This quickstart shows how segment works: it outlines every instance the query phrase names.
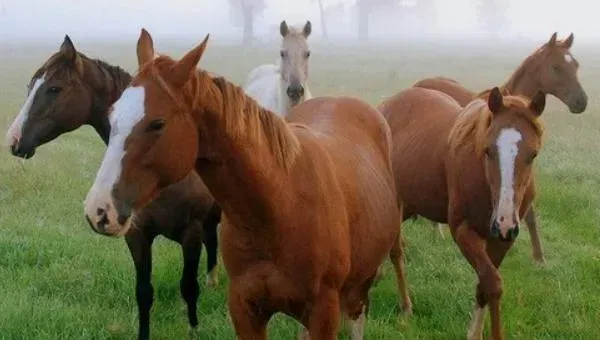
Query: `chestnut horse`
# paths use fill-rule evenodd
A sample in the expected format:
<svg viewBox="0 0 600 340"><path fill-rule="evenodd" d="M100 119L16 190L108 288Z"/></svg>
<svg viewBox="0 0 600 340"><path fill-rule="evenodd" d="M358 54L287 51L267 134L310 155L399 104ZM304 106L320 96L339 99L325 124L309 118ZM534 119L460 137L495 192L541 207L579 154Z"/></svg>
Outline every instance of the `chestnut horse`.
<svg viewBox="0 0 600 340"><path fill-rule="evenodd" d="M545 107L545 94L539 91L530 102L522 96L503 96L498 88L491 89L487 102L479 98L463 108L448 95L437 91L415 87L404 90L383 102L379 108L389 123L393 140L392 158L398 198L402 198L404 220L418 215L441 223L448 223L454 240L477 274L479 280L476 293L477 304L468 339L481 339L484 311L489 303L493 339L503 339L500 321L500 300L502 293L502 283L498 267L517 236L519 220L528 209L534 197L533 161L540 148L543 129L538 118Z"/></svg>
<svg viewBox="0 0 600 340"><path fill-rule="evenodd" d="M97 59L91 59L76 50L70 38L66 35L59 51L53 54L34 74L30 82L27 99L8 131L7 137L12 155L28 159L33 157L38 147L53 140L63 134L77 129L84 125L92 125L104 142L108 143L110 132L108 109L130 82L131 76L126 71ZM159 234L182 245L184 262L180 284L182 296L187 303L189 324L193 327L197 325L196 306L199 294L197 274L203 240L207 250L207 284L216 285L217 243L217 226L220 220L220 210L204 184L196 173L192 172L181 182L171 186L161 194L160 198L139 213L135 225L124 237L134 262L136 273L136 297L139 315L139 339L149 339L150 310L153 303L153 289L151 281L152 257L152 242ZM110 229L93 229L105 235L111 235Z"/></svg>
<svg viewBox="0 0 600 340"><path fill-rule="evenodd" d="M312 30L311 22L307 21L302 30L289 28L285 20L280 23L280 32L282 39L280 54L277 65L265 64L257 67L250 72L243 87L245 91L263 107L282 116L286 116L293 106L312 97L308 85L308 63L310 56L310 50L307 43L307 39Z"/></svg>
<svg viewBox="0 0 600 340"><path fill-rule="evenodd" d="M572 113L581 113L586 109L588 98L578 78L579 63L570 51L575 37L572 33L563 41L557 41L557 33L554 33L548 41L526 58L506 82L500 88L503 94L523 95L531 99L538 90L555 96L565 104ZM426 88L444 92L457 100L460 105L465 106L476 98L486 98L490 91L484 91L480 93L475 93L465 88L456 81L446 77L436 77L420 80L412 86ZM534 260L540 263L546 263L538 233L536 214L533 205L524 217L530 234Z"/></svg>
<svg viewBox="0 0 600 340"><path fill-rule="evenodd" d="M111 139L97 178L86 198L84 212L93 225L106 223L125 232L135 212L153 199L168 184L179 180L195 167L224 211L220 243L223 261L229 277L228 306L239 339L266 339L267 324L275 313L282 312L294 318L307 328L311 339L336 339L341 312L352 321L352 339L362 339L369 300L368 294L379 266L388 254L398 271L398 283L405 294L399 224L400 218L390 158L391 138L388 125L377 110L354 97L317 98L301 103L291 111L288 122L260 106L240 88L223 78L212 78L204 71L196 68L207 45L208 37L178 61L162 55L153 60L154 51L151 36L143 29L138 44L139 72L113 107L110 124L117 134ZM108 216L98 216L98 208L107 211Z"/></svg>

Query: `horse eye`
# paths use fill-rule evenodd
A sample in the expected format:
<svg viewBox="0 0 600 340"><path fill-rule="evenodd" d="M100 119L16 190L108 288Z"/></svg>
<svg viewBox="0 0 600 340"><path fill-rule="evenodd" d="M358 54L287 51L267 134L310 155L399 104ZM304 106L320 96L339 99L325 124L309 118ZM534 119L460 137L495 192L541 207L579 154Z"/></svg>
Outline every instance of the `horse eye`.
<svg viewBox="0 0 600 340"><path fill-rule="evenodd" d="M62 89L62 88L55 86L51 86L53 87L49 87L46 92L48 93L46 94L55 94L59 93Z"/></svg>
<svg viewBox="0 0 600 340"><path fill-rule="evenodd" d="M560 65L553 65L553 70L558 73L562 70L561 69Z"/></svg>
<svg viewBox="0 0 600 340"><path fill-rule="evenodd" d="M532 164L534 160L537 157L538 153L536 152L532 152L527 160L528 165L529 164Z"/></svg>
<svg viewBox="0 0 600 340"><path fill-rule="evenodd" d="M164 127L165 123L164 119L157 119L150 122L147 128L147 131L158 131L162 129Z"/></svg>
<svg viewBox="0 0 600 340"><path fill-rule="evenodd" d="M305 53L305 57L308 58L310 57L311 53L312 52L308 51Z"/></svg>
<svg viewBox="0 0 600 340"><path fill-rule="evenodd" d="M284 58L286 55L285 51L281 50L283 51L280 51L280 54L281 58Z"/></svg>

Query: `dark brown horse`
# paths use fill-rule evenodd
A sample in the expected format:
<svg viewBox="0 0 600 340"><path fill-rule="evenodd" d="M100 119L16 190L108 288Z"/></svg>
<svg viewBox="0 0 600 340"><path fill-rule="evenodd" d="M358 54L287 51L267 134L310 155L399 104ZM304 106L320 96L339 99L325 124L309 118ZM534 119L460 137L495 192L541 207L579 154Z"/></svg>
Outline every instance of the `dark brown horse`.
<svg viewBox="0 0 600 340"><path fill-rule="evenodd" d="M529 208L534 196L534 175L532 169L533 162L540 148L543 129L538 118L545 106L545 93L539 92L531 101L519 96L503 96L497 87L492 90L487 100L477 99L464 108L449 96L438 91L415 87L404 90L383 102L379 107L390 125L393 139L392 157L398 197L402 199L404 220L417 215L441 223L448 223L454 240L477 274L479 280L476 293L477 304L468 337L470 339L482 339L484 309L489 305L492 324L492 338L503 339L500 319L500 300L502 293L502 282L498 268L518 234L518 222Z"/></svg>
<svg viewBox="0 0 600 340"><path fill-rule="evenodd" d="M288 122L261 107L240 88L222 78L215 78L196 68L206 47L208 38L178 61L162 55L155 59L151 36L143 29L138 45L139 72L113 107L110 124L117 132L111 139L98 176L86 198L85 214L95 227L106 226L126 232L136 211L152 200L164 186L179 180L195 167L224 211L220 241L223 260L229 277L228 307L239 339L266 339L267 323L275 313L282 312L301 322L312 339L336 339L341 312L352 321L352 339L362 339L369 291L379 266L388 254L397 268L402 268L402 250L400 243L399 213L390 157L391 139L389 128L381 114L369 105L355 98L316 98L299 104L290 113ZM400 272L398 281L404 289L404 278Z"/></svg>
<svg viewBox="0 0 600 340"><path fill-rule="evenodd" d="M565 104L572 113L582 113L587 106L588 97L578 78L579 63L570 51L575 37L572 33L563 41L557 41L557 33L554 33L548 41L526 58L500 89L503 94L523 95L530 99L539 91L555 96ZM473 92L465 88L456 81L445 77L436 77L420 80L412 86L442 91L457 100L460 105L465 106L476 98L487 98L490 90L479 93ZM530 234L534 259L540 263L546 263L538 233L536 214L533 205L524 217Z"/></svg>
<svg viewBox="0 0 600 340"><path fill-rule="evenodd" d="M28 96L20 112L9 129L7 136L12 154L24 158L31 158L39 146L51 141L61 135L87 124L93 126L104 142L108 143L110 132L108 109L130 82L131 76L122 69L96 59L91 59L76 50L70 38L66 36L60 50L49 58L34 74L30 82ZM136 293L139 315L139 339L149 339L149 325L150 311L153 301L153 288L151 282L152 252L151 247L155 236L162 235L181 244L184 256L184 267L180 284L182 295L188 306L188 316L191 327L197 326L196 306L199 294L199 286L197 282L197 273L203 240L207 250L208 284L216 285L217 243L216 229L220 219L220 211L204 184L196 173L192 171L181 183L175 184L166 189L157 200L139 213L135 225L127 234L125 238L133 259L136 271ZM111 229L93 229L101 234L112 235Z"/></svg>

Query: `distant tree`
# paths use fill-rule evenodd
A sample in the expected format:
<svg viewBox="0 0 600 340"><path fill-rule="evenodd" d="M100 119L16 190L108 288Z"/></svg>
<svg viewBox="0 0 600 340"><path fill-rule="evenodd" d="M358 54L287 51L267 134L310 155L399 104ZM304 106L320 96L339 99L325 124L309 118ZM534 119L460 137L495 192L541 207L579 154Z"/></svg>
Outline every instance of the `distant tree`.
<svg viewBox="0 0 600 340"><path fill-rule="evenodd" d="M402 1L396 0L356 0L356 6L358 13L358 34L359 40L363 41L367 41L369 38L369 23L370 15L376 10L393 10L397 9L400 5Z"/></svg>
<svg viewBox="0 0 600 340"><path fill-rule="evenodd" d="M508 0L475 0L477 14L480 26L494 37L498 37L501 32L506 28L507 21L506 20L506 12L508 8Z"/></svg>
<svg viewBox="0 0 600 340"><path fill-rule="evenodd" d="M254 39L254 21L257 15L261 13L266 7L265 0L228 0L230 7L229 14L231 22L238 27L243 27L243 36L242 43L245 45L251 45Z"/></svg>

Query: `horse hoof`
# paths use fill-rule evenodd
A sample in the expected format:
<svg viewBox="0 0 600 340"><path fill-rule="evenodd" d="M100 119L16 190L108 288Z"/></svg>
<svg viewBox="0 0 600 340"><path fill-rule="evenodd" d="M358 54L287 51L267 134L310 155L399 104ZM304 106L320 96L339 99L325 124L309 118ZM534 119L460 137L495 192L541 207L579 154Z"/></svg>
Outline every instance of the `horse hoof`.
<svg viewBox="0 0 600 340"><path fill-rule="evenodd" d="M206 281L206 286L212 288L214 288L218 286L218 281L219 283L218 277L215 272L213 275L212 273L208 275Z"/></svg>
<svg viewBox="0 0 600 340"><path fill-rule="evenodd" d="M541 256L534 256L534 259L537 264L541 266L543 266L547 264L547 262L544 256L543 255Z"/></svg>
<svg viewBox="0 0 600 340"><path fill-rule="evenodd" d="M193 340L199 339L198 338L198 328L197 326L193 327L188 325L188 339Z"/></svg>
<svg viewBox="0 0 600 340"><path fill-rule="evenodd" d="M401 304L401 311L402 316L407 317L409 317L413 315L413 311L412 304L408 305L405 305Z"/></svg>

